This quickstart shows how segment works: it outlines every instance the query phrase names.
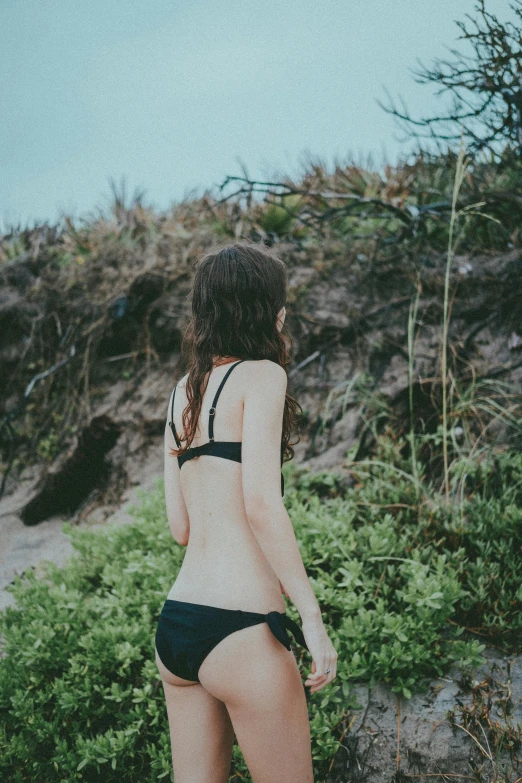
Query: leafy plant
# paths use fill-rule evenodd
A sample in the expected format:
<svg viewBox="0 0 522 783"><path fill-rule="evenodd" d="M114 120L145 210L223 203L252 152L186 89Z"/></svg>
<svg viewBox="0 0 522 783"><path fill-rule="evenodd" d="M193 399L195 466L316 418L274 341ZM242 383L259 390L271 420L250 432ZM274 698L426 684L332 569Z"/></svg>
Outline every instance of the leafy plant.
<svg viewBox="0 0 522 783"><path fill-rule="evenodd" d="M316 780L323 780L341 739L343 723L354 706L352 683L384 681L406 698L423 689L431 677L443 674L449 666L475 667L482 659L477 633L510 649L522 632L522 574L520 512L522 504L522 457L517 451L453 463L451 479L464 485L462 506L449 509L421 474L422 492L416 491L409 458L403 456L402 444L381 436L376 460L351 465L355 484L349 489L331 473L315 474L286 465L286 503L293 522L302 556L339 656L337 678L330 687L313 695L307 692ZM144 499L131 525L97 532L68 527L77 555L63 570L50 565L42 578L30 571L10 587L17 602L0 617L5 655L0 661L0 778L18 783L73 781L157 781L170 776L170 750L164 700L153 656L153 637L159 611L180 566L184 551L171 538L165 518L161 484ZM235 746L231 780L249 780L240 750ZM308 652L296 647L302 670L311 666ZM291 604L287 612L299 619Z"/></svg>
<svg viewBox="0 0 522 783"><path fill-rule="evenodd" d="M280 199L280 203L269 203L265 206L259 219L259 224L264 231L269 234L271 233L282 236L290 230L297 210L299 205L299 197L289 195Z"/></svg>

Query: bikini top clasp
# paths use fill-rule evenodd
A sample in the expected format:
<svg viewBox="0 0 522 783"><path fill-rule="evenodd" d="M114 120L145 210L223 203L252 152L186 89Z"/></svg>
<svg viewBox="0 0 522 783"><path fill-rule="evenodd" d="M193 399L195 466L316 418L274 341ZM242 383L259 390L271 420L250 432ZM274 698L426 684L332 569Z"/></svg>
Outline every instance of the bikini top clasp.
<svg viewBox="0 0 522 783"><path fill-rule="evenodd" d="M214 421L217 403L222 390L229 376L235 367L242 363L246 359L242 359L232 365L226 373L220 384L214 397L212 405L209 411L209 419L208 423L209 441L205 444L201 445L206 446L211 443L215 443L214 432ZM180 448L181 443L178 437L174 422L174 402L177 385L173 392L171 403L170 420L169 425L172 431L177 447ZM198 456L194 452L201 447L189 447L188 451L181 456L185 457L187 453L193 456Z"/></svg>

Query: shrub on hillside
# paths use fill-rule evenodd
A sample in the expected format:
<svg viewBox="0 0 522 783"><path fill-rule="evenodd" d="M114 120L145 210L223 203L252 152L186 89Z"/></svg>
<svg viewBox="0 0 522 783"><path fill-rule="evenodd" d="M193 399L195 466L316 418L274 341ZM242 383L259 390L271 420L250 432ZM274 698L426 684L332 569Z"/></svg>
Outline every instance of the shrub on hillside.
<svg viewBox="0 0 522 783"><path fill-rule="evenodd" d="M353 704L351 682L384 680L406 698L451 665L472 666L479 664L483 647L456 622L473 617L473 626L506 641L520 633L522 565L518 555L522 541L520 522L522 460L519 454L505 454L467 470L474 492L451 512L427 494L418 498L405 463L393 464L394 451L384 446L391 464L355 467L358 483L349 490L328 474L308 474L287 465L287 503L302 555L339 656L337 679L327 688L313 695L307 690L316 780L324 780ZM142 502L131 525L95 532L69 527L77 555L65 569L49 566L43 579L30 572L12 584L16 604L0 616L4 650L0 665L0 779L16 783L62 783L76 781L158 781L171 776L169 735L163 694L154 661L154 629L160 609L186 552L173 541L166 523L161 485ZM235 746L231 780L250 780L240 750ZM304 675L312 664L308 652L296 647ZM295 608L289 604L288 613L299 619Z"/></svg>

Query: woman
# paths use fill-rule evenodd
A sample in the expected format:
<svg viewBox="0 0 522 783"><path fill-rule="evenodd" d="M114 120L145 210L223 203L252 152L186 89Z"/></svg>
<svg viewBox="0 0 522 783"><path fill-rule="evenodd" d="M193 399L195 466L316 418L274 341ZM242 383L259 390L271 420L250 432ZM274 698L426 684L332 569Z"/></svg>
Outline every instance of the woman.
<svg viewBox="0 0 522 783"><path fill-rule="evenodd" d="M313 783L310 732L305 691L287 631L313 655L312 670L305 683L313 693L325 687L336 675L337 654L323 625L320 609L306 573L282 495L281 461L294 455L288 439L299 405L286 393L288 353L281 331L285 318L286 266L264 246L238 241L204 256L196 267L191 294L192 315L184 340L190 367L170 397L165 435L165 487L168 521L175 540L187 549L181 568L160 615L156 635L156 661L163 683L169 720L175 783L227 783L235 734L254 783ZM302 630L286 613L282 590L292 600L302 618Z"/></svg>

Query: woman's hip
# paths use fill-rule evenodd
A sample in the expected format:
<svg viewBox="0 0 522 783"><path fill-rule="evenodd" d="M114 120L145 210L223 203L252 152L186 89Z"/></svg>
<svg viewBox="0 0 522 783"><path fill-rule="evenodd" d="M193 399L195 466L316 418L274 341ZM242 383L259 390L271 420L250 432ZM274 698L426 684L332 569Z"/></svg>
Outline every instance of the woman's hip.
<svg viewBox="0 0 522 783"><path fill-rule="evenodd" d="M239 609L231 609L207 604L167 599L164 604L159 617L156 633L156 647L159 655L167 669L174 674L187 679L197 681L199 668L210 652L229 636L237 631L266 623L272 636L289 651L292 641L307 647L300 626L283 611L271 610L265 613L260 613Z"/></svg>

